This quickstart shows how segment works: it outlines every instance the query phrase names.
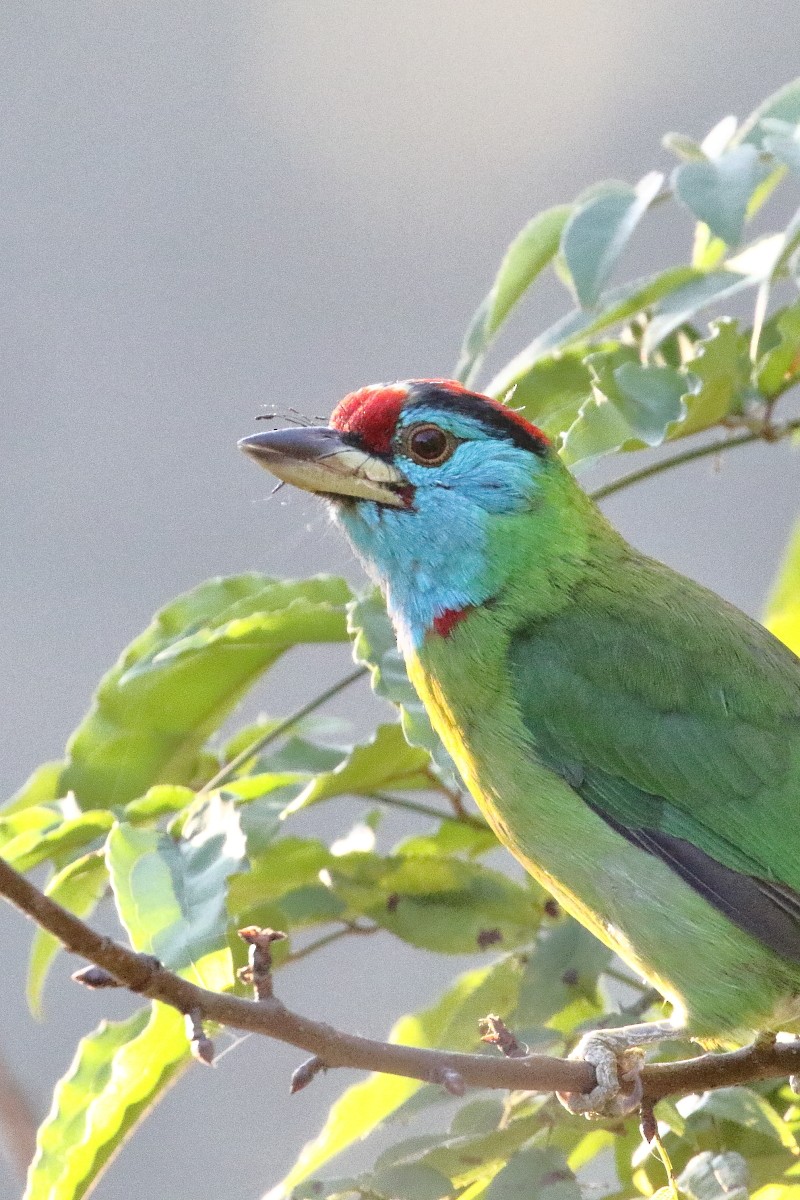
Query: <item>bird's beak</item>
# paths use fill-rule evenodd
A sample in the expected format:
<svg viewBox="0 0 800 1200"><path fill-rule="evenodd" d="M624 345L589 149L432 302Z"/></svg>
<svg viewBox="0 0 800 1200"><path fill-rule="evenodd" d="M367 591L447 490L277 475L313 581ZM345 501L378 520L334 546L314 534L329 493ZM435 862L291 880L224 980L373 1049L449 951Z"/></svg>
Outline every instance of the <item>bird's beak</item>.
<svg viewBox="0 0 800 1200"><path fill-rule="evenodd" d="M369 500L399 508L408 508L410 485L408 479L388 461L348 444L336 430L324 427L273 430L241 439L238 444L243 451L281 480L315 493Z"/></svg>

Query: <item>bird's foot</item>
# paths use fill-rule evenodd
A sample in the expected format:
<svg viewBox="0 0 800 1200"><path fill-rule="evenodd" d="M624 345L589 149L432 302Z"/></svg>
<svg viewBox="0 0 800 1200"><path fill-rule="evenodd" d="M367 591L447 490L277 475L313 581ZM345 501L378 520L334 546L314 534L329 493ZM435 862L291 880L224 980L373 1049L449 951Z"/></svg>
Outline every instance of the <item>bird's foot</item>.
<svg viewBox="0 0 800 1200"><path fill-rule="evenodd" d="M642 1100L642 1086L641 1073L644 1062L644 1046L672 1037L676 1032L671 1022L663 1021L590 1032L583 1037L569 1057L590 1063L595 1068L596 1086L588 1093L558 1093L558 1100L572 1113L583 1115L588 1119L610 1119L628 1115L639 1108Z"/></svg>

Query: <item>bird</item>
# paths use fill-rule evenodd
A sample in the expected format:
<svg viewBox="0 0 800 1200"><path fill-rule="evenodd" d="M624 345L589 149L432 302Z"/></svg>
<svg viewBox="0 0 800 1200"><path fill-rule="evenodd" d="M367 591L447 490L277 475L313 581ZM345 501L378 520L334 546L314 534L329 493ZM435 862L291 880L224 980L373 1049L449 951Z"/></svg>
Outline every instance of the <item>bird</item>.
<svg viewBox="0 0 800 1200"><path fill-rule="evenodd" d="M448 379L418 379L364 387L340 400L327 425L275 430L242 438L240 448L279 479L321 496L385 600L411 680L471 793L499 840L565 908L663 996L672 1008L667 1019L587 1033L572 1053L595 1066L597 1084L589 1094L559 1097L574 1112L604 1117L633 1111L640 1101L642 1048L682 1034L712 1048L800 1030L800 660L765 628L711 591L633 548L613 527L563 464L552 441L515 409Z"/></svg>

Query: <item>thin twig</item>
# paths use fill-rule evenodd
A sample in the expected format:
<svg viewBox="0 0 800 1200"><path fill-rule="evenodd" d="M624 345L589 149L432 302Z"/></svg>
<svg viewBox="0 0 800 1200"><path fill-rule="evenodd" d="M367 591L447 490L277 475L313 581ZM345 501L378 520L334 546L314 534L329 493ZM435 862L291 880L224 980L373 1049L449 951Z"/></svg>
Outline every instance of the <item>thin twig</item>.
<svg viewBox="0 0 800 1200"><path fill-rule="evenodd" d="M139 954L100 934L56 903L0 858L0 894L60 940L65 947L110 972L124 986L136 993L167 1004L196 1018L268 1036L316 1055L327 1068L345 1067L385 1073L458 1087L483 1087L514 1090L588 1092L595 1086L595 1071L588 1063L535 1055L517 1059L410 1047L346 1034L290 1011L273 996L255 1001L205 990L163 968L152 956ZM650 1104L667 1095L681 1095L712 1088L787 1076L800 1072L800 1042L770 1045L760 1042L742 1050L720 1054L707 1054L689 1061L651 1064L643 1069L643 1099Z"/></svg>
<svg viewBox="0 0 800 1200"><path fill-rule="evenodd" d="M293 726L368 673L368 668L360 667L324 691L266 732L255 739L226 764L200 789L198 794L205 794L223 785L251 758L289 731Z"/></svg>
<svg viewBox="0 0 800 1200"><path fill-rule="evenodd" d="M800 419L795 419L778 428L771 429L768 436L762 428L736 438L727 438L685 451L630 473L608 484L602 486L591 493L591 498L598 502L631 486L678 466L710 456L715 455L762 440L772 442L784 439L800 429Z"/></svg>
<svg viewBox="0 0 800 1200"><path fill-rule="evenodd" d="M379 931L381 927L377 925L362 926L354 923L346 925L342 928L320 937L299 950L291 952L284 960L284 965L290 965L302 960L319 950L350 936L357 935L366 935L373 934Z"/></svg>

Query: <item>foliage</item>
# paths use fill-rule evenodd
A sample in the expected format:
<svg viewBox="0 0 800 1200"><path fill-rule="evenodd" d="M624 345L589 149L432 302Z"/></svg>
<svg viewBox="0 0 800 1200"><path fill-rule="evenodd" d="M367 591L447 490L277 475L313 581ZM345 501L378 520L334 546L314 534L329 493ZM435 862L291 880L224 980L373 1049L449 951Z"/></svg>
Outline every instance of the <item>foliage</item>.
<svg viewBox="0 0 800 1200"><path fill-rule="evenodd" d="M247 923L275 927L289 935L276 949L276 966L365 929L441 954L474 954L478 962L423 1011L400 1018L390 1036L396 1042L454 1049L479 1049L478 1019L490 1011L504 1018L531 1048L563 1052L588 1028L618 1019L619 998L647 995L580 926L562 916L537 885L485 865L495 840L480 819L463 808L460 781L408 680L379 594L354 597L340 579L276 580L254 574L210 581L166 606L106 675L61 761L41 767L0 813L0 854L23 871L44 865L52 872L47 891L76 914L88 916L109 890L129 942L210 989L234 989L242 952L234 931ZM742 239L778 185L800 174L800 86L798 81L767 101L741 126L727 117L701 143L670 133L664 144L679 157L669 184L655 171L636 184L607 181L533 218L512 244L465 337L457 373L472 385L507 318L545 269L553 268L577 305L498 371L484 390L520 408L556 440L572 466L721 429L733 438L782 437L776 405L800 377L800 209L784 230ZM274 1196L497 1200L532 1194L549 1200L654 1193L664 1184L663 1166L642 1146L633 1122L588 1127L546 1096L475 1094L458 1099L432 1085L380 1074L347 1089ZM116 1025L104 1024L81 1043L43 1124L26 1196L70 1200L85 1194L123 1139L190 1059L183 1022L173 1010L155 1005ZM660 1136L686 1197L789 1197L798 1189L800 1110L786 1087L773 1084L721 1091L658 1106ZM347 641L395 718L359 746L336 746L313 717L287 723L263 719L222 746L217 732L251 686L294 646ZM696 219L691 259L641 279L610 285L631 236L643 237L655 206L674 202ZM796 535L766 618L776 634L800 649L800 532ZM364 799L366 819L329 844L296 832L295 813L318 803L339 804L343 797ZM365 1175L318 1181L330 1160L380 1126L398 1134ZM380 811L393 805L416 812L420 830L394 847L381 844ZM57 943L38 932L30 955L29 1000L37 1009ZM749 293L753 320L732 319L720 306Z"/></svg>

